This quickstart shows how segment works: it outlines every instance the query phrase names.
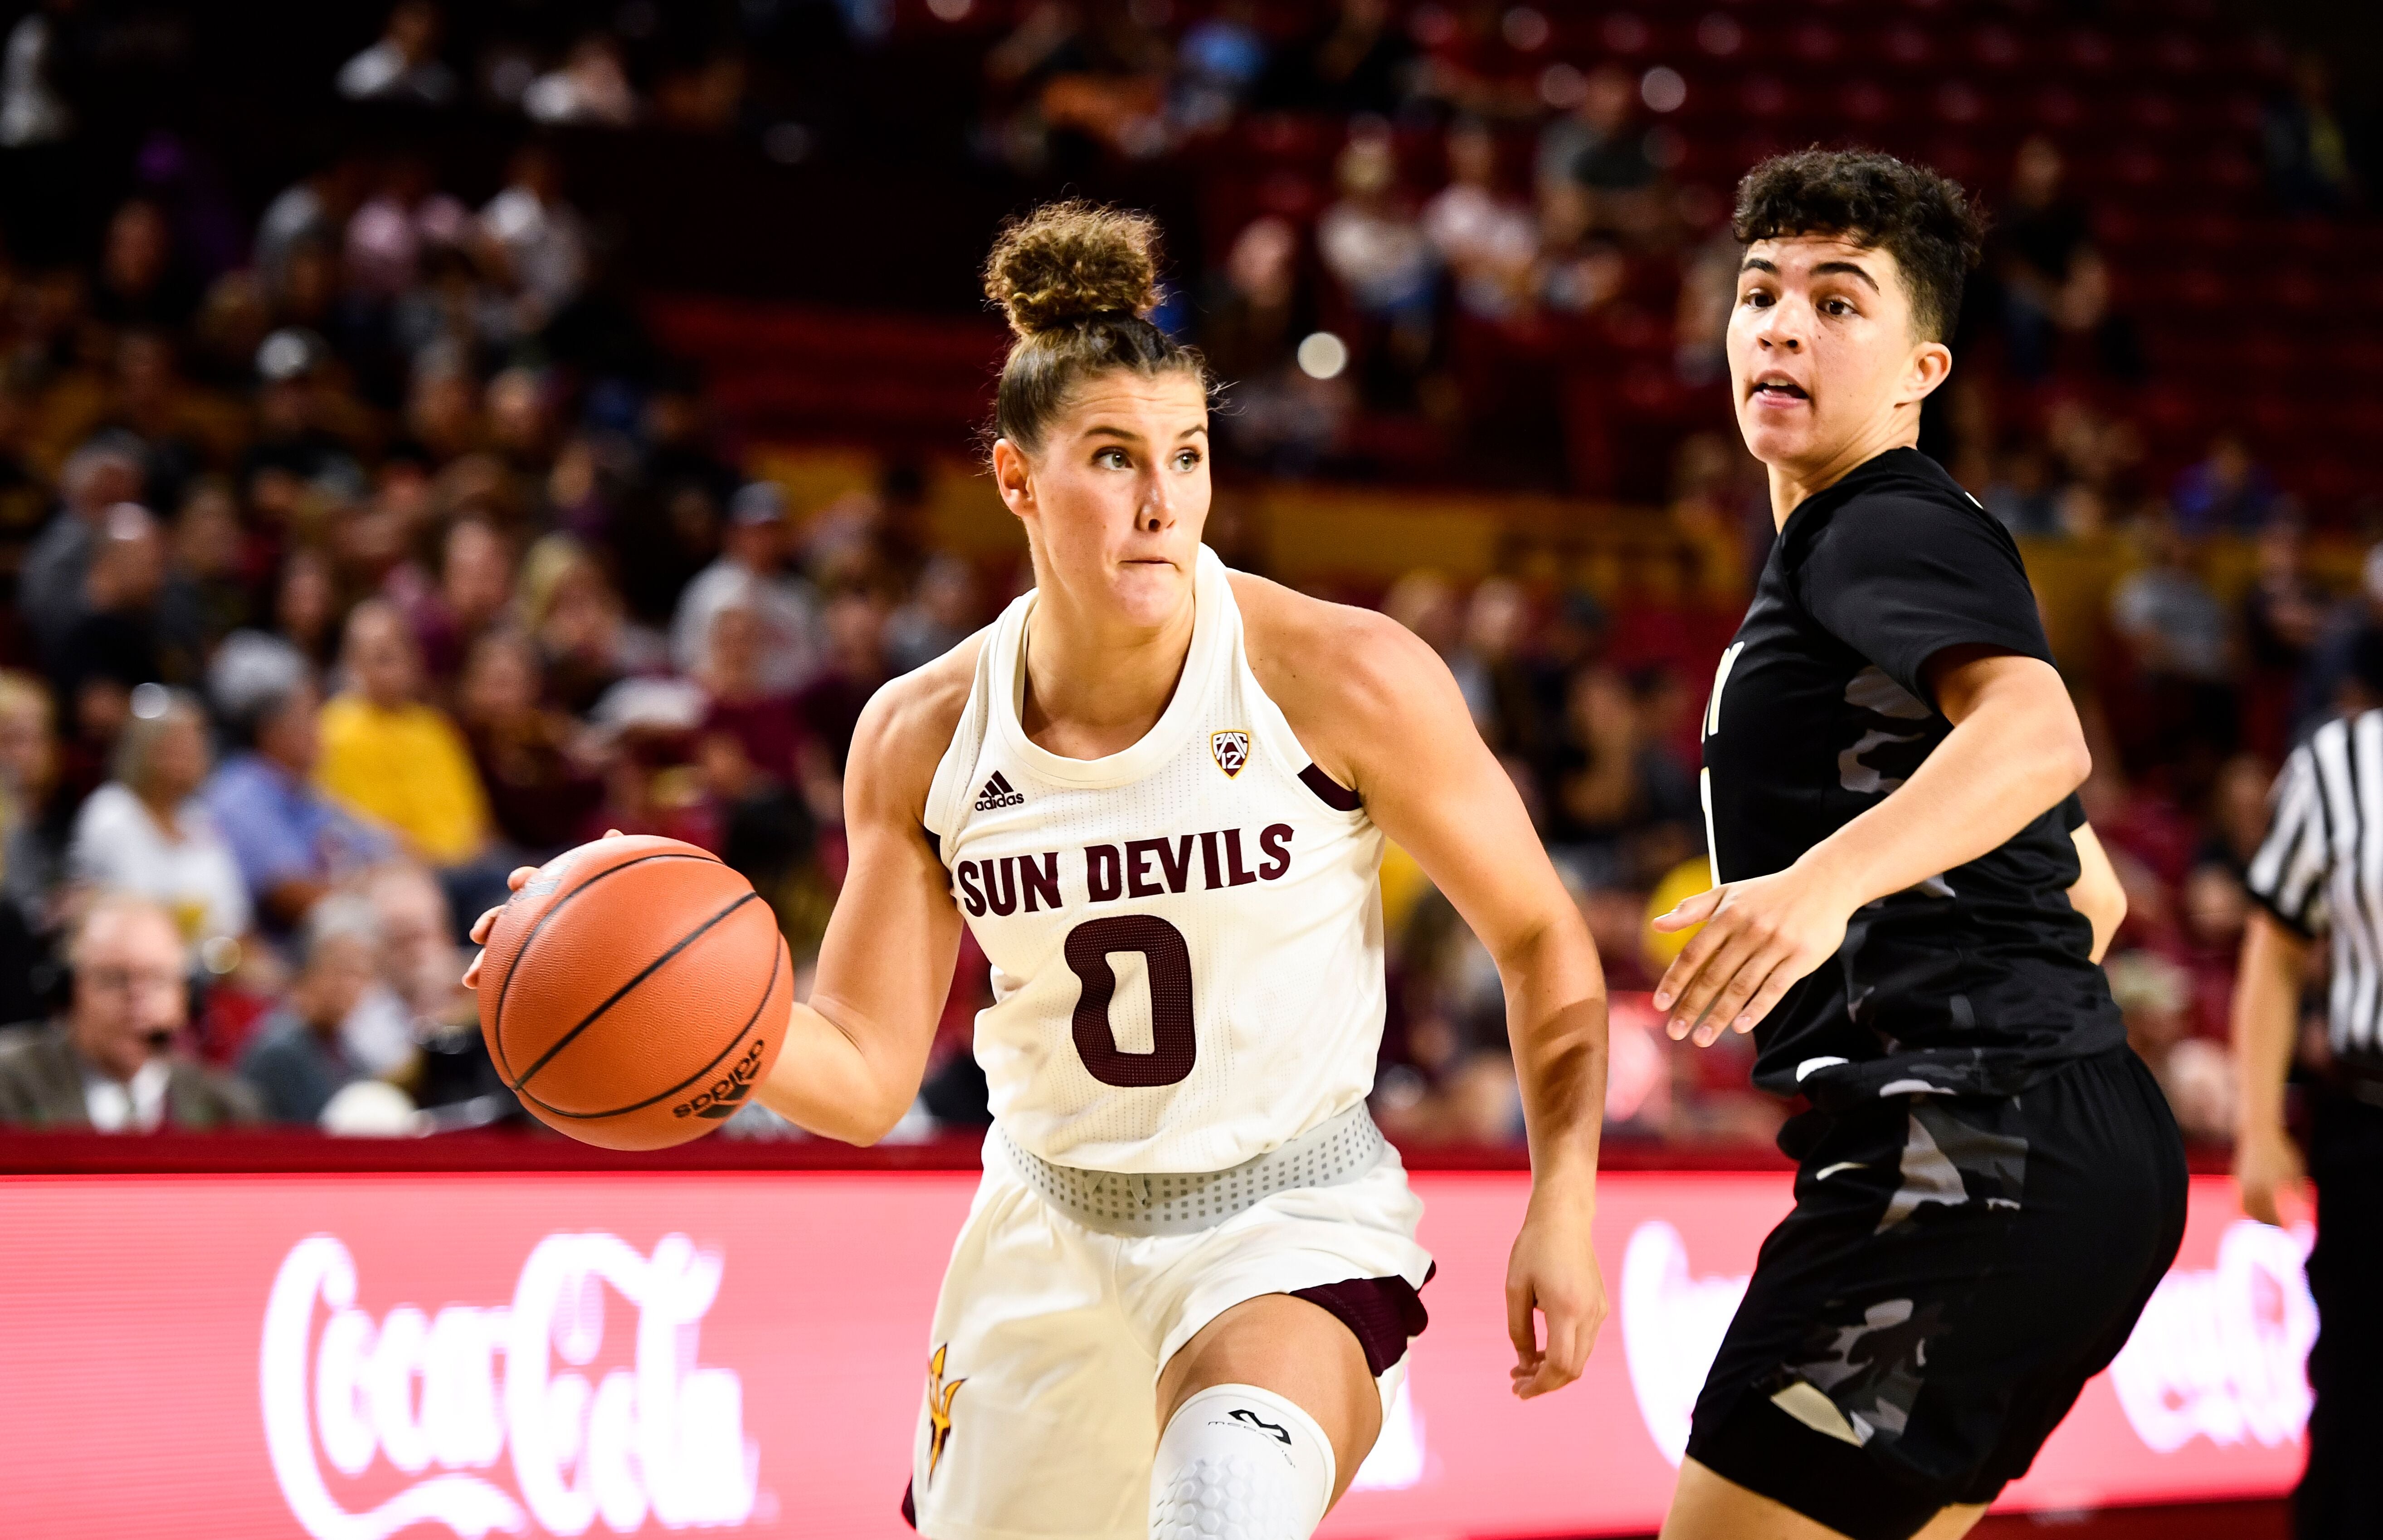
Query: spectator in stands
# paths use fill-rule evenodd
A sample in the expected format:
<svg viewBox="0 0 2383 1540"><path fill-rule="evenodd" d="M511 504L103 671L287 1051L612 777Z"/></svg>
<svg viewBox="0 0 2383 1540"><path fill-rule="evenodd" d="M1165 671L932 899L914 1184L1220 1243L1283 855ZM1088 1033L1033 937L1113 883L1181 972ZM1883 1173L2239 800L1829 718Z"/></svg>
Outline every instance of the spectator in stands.
<svg viewBox="0 0 2383 1540"><path fill-rule="evenodd" d="M2253 460L2241 434L2228 429L2215 437L2204 458L2179 474L2169 497L2179 529L2191 537L2224 533L2247 534L2263 528L2278 507L2279 494L2270 474Z"/></svg>
<svg viewBox="0 0 2383 1540"><path fill-rule="evenodd" d="M309 667L294 647L278 638L245 631L228 638L210 669L210 692L234 742L241 745L210 778L201 795L217 830L230 845L255 908L279 930L294 929L334 884L391 853L389 834L346 813L315 791L314 777L320 753L320 697Z"/></svg>
<svg viewBox="0 0 2383 1540"><path fill-rule="evenodd" d="M522 109L535 121L545 124L626 128L636 121L638 110L616 40L607 33L592 32L580 39L558 68L535 79L522 94Z"/></svg>
<svg viewBox="0 0 2383 1540"><path fill-rule="evenodd" d="M1648 721L1631 683L1611 668L1592 665L1574 673L1547 799L1549 839L1588 889L1643 887L1659 869L1685 856L1698 841L1683 832L1700 823L1701 808L1694 775L1675 759Z"/></svg>
<svg viewBox="0 0 2383 1540"><path fill-rule="evenodd" d="M518 631L499 628L474 642L457 693L457 711L499 832L528 860L542 860L602 831L592 822L603 797L602 777L606 759L594 733L541 702L541 668L535 645Z"/></svg>
<svg viewBox="0 0 2383 1540"><path fill-rule="evenodd" d="M167 1128L203 1130L254 1123L259 1114L249 1088L201 1067L174 1046L188 1021L188 957L173 918L154 901L120 894L100 894L82 912L67 952L72 977L71 1003L64 1021L16 1029L0 1049L0 1126L121 1133Z"/></svg>
<svg viewBox="0 0 2383 1540"><path fill-rule="evenodd" d="M1177 49L1176 69L1170 91L1170 113L1177 131L1187 136L1216 132L1230 123L1264 75L1268 60L1267 43L1258 28L1253 0L1227 0L1221 7L1191 25Z"/></svg>
<svg viewBox="0 0 2383 1540"><path fill-rule="evenodd" d="M39 680L26 673L0 670L0 937L13 925L21 930L47 930L51 918L52 895L61 878L64 855L53 794L57 775L58 750L52 697Z"/></svg>
<svg viewBox="0 0 2383 1540"><path fill-rule="evenodd" d="M240 1058L239 1075L258 1092L267 1122L314 1127L340 1088L367 1075L364 1068L350 1052L340 1030L375 980L379 940L377 916L369 900L344 893L323 900L310 914L303 931L299 968L283 1001Z"/></svg>
<svg viewBox="0 0 2383 1540"><path fill-rule="evenodd" d="M1346 375L1317 376L1296 365L1294 350L1301 339L1318 330L1313 295L1301 281L1299 233L1287 219L1265 215L1244 226L1213 281L1202 340L1224 392L1214 425L1239 463L1285 475L1307 474L1335 450L1354 404Z"/></svg>
<svg viewBox="0 0 2383 1540"><path fill-rule="evenodd" d="M454 72L438 57L441 18L438 7L427 0L404 0L390 11L383 34L376 43L350 58L338 72L335 84L340 94L352 100L376 100L434 107L447 106L456 98L458 84Z"/></svg>
<svg viewBox="0 0 2383 1540"><path fill-rule="evenodd" d="M2193 1036L2192 976L2180 965L2150 950L2135 950L2113 955L2107 966L2111 990L2126 1021L2130 1044L2158 1078L2188 1141L2203 1144L2224 1144L2230 1137L2235 1094L2232 1055L2222 1044Z"/></svg>
<svg viewBox="0 0 2383 1540"><path fill-rule="evenodd" d="M353 418L356 410L331 380L332 351L322 336L305 327L284 326L266 336L255 355L257 389L256 432L241 462L242 479L253 482L263 472L280 472L290 479L293 491L323 482L355 493L365 482L352 445L334 424Z"/></svg>
<svg viewBox="0 0 2383 1540"><path fill-rule="evenodd" d="M1507 576L1483 578L1464 605L1461 640L1446 659L1475 725L1494 753L1527 759L1536 752L1538 722L1522 655L1530 619L1528 597L1520 583Z"/></svg>
<svg viewBox="0 0 2383 1540"><path fill-rule="evenodd" d="M2011 186L1994 228L1994 267L2005 299L2005 332L2011 369L2023 380L2040 380L2053 370L2061 336L2081 337L2093 348L2100 369L2115 377L2131 379L2142 375L2140 350L2130 322L2111 310L2108 265L2094 242L2091 210L2065 190L2065 160L2051 141L2039 135L2028 138L2019 149Z"/></svg>
<svg viewBox="0 0 2383 1540"><path fill-rule="evenodd" d="M2270 189L2288 212L2338 214L2355 203L2363 191L2351 141L2336 102L2330 67L2323 55L2310 49L2296 55L2292 62L2288 89L2269 104L2265 115L2263 134Z"/></svg>
<svg viewBox="0 0 2383 1540"><path fill-rule="evenodd" d="M796 782L798 738L792 696L769 691L760 672L764 628L757 607L746 596L732 596L713 612L710 643L696 676L707 697L707 710L698 730L706 756L726 755L725 773L715 775L733 800L758 783L784 787Z"/></svg>
<svg viewBox="0 0 2383 1540"><path fill-rule="evenodd" d="M512 598L513 564L509 541L486 518L464 515L449 525L441 548L438 572L435 581L417 565L408 564L394 571L384 587L385 594L403 610L429 677L442 689L451 686L476 640L500 621Z"/></svg>
<svg viewBox="0 0 2383 1540"><path fill-rule="evenodd" d="M982 623L976 574L968 562L954 555L939 554L926 563L908 600L895 609L888 618L885 632L886 668L889 675L902 675L952 650Z"/></svg>
<svg viewBox="0 0 2383 1540"><path fill-rule="evenodd" d="M1317 249L1325 265L1364 326L1357 354L1366 365L1363 387L1372 404L1391 408L1405 404L1432 349L1438 264L1431 244L1401 191L1392 141L1386 132L1353 134L1339 160L1337 172L1341 196L1322 214L1316 228Z"/></svg>
<svg viewBox="0 0 2383 1540"><path fill-rule="evenodd" d="M1225 261L1215 277L1204 320L1203 347L1228 388L1289 365L1301 330L1298 322L1300 234L1287 219L1264 215L1243 227L1234 239ZM1229 434L1242 427L1229 415L1219 426Z"/></svg>
<svg viewBox="0 0 2383 1540"><path fill-rule="evenodd" d="M562 197L561 169L550 151L534 143L516 153L506 186L482 209L479 218L483 253L516 292L516 325L525 332L535 331L575 298L588 273L587 241L581 215Z"/></svg>
<svg viewBox="0 0 2383 1540"><path fill-rule="evenodd" d="M436 189L429 167L417 155L396 155L384 167L377 191L349 219L343 236L343 273L350 293L383 304L409 291L418 281L426 253L432 249L459 247L467 238L471 216L458 200Z"/></svg>
<svg viewBox="0 0 2383 1540"><path fill-rule="evenodd" d="M146 198L132 198L120 204L108 223L92 301L94 317L114 327L150 326L172 330L185 326L196 310L200 294L194 283L175 261L170 227L161 207Z"/></svg>
<svg viewBox="0 0 2383 1540"><path fill-rule="evenodd" d="M803 774L813 812L821 821L840 826L842 819L842 781L853 734L862 709L886 678L883 638L887 610L881 597L866 590L853 589L832 598L823 615L827 644L825 667L795 696L794 708L803 734Z"/></svg>
<svg viewBox="0 0 2383 1540"><path fill-rule="evenodd" d="M196 796L210 770L205 716L198 699L185 693L146 684L133 693L130 718L117 740L114 779L95 790L82 804L68 855L72 878L98 889L128 893L154 900L171 913L187 942L199 942L243 937L250 930L251 906L234 858Z"/></svg>
<svg viewBox="0 0 2383 1540"><path fill-rule="evenodd" d="M1396 114L1416 90L1420 73L1418 53L1388 0L1340 0L1336 11L1317 31L1278 52L1255 90L1255 105L1263 108L1389 117Z"/></svg>
<svg viewBox="0 0 2383 1540"><path fill-rule="evenodd" d="M287 290L292 255L302 245L315 250L336 249L349 219L365 193L366 166L361 156L346 155L289 185L266 207L256 228L252 253L255 281L265 296L279 296ZM259 337L240 356L248 357Z"/></svg>
<svg viewBox="0 0 2383 1540"><path fill-rule="evenodd" d="M1617 228L1616 205L1651 188L1661 175L1646 129L1638 119L1639 88L1630 70L1608 62L1588 72L1579 102L1570 115L1551 120L1541 133L1536 155L1536 178L1542 189L1570 185L1589 194L1588 225L1596 229Z"/></svg>
<svg viewBox="0 0 2383 1540"><path fill-rule="evenodd" d="M60 641L52 659L55 686L78 742L111 744L123 721L130 691L140 684L160 680L187 681L196 670L196 636L167 638L161 634L155 608L167 576L163 535L154 518L140 505L126 503L111 509L84 583L84 611Z"/></svg>
<svg viewBox="0 0 2383 1540"><path fill-rule="evenodd" d="M2278 762L2299 726L2318 712L2322 697L2315 693L2312 664L2325 634L2330 596L2308 570L2305 532L2294 519L2272 519L2258 537L2256 571L2241 599L2241 623L2249 678L2245 681L2246 738L2251 748Z"/></svg>
<svg viewBox="0 0 2383 1540"><path fill-rule="evenodd" d="M661 673L670 666L667 641L631 621L595 553L569 535L547 535L533 547L523 562L518 592L521 619L539 646L545 670L548 697L576 716L589 713L611 687L627 678Z"/></svg>
<svg viewBox="0 0 2383 1540"><path fill-rule="evenodd" d="M2060 536L2066 532L2062 517L2060 488L2055 484L2053 462L2042 444L2031 435L2013 434L1996 462L1994 477L1980 500L2015 536L2043 537Z"/></svg>
<svg viewBox="0 0 2383 1540"><path fill-rule="evenodd" d="M1530 206L1504 194L1499 186L1496 139L1485 123L1466 118L1452 128L1445 140L1450 182L1426 204L1423 227L1438 256L1454 278L1458 302L1467 312L1491 320L1507 317L1527 300L1538 245L1537 223Z"/></svg>
<svg viewBox="0 0 2383 1540"><path fill-rule="evenodd" d="M481 389L467 363L472 332L460 337L443 332L425 341L414 351L410 387L405 405L405 426L414 442L436 463L453 462L482 445Z"/></svg>
<svg viewBox="0 0 2383 1540"><path fill-rule="evenodd" d="M477 881L464 875L489 856L492 832L486 798L466 744L449 716L423 698L426 685L416 650L401 613L384 598L359 603L350 613L340 659L345 685L323 708L320 727L322 749L315 780L328 796L401 835L415 854L459 881Z"/></svg>
<svg viewBox="0 0 2383 1540"><path fill-rule="evenodd" d="M59 35L72 7L53 4L33 7L12 26L6 40L6 74L0 74L0 147L20 150L58 143L69 138L76 125L73 109L56 80L64 41Z"/></svg>
<svg viewBox="0 0 2383 1540"><path fill-rule="evenodd" d="M142 446L127 434L108 431L86 442L68 460L58 476L61 505L27 553L19 584L19 605L44 653L56 648L84 610L85 580L108 510L142 497L145 472Z"/></svg>
<svg viewBox="0 0 2383 1540"><path fill-rule="evenodd" d="M2186 951L2183 960L2193 980L2193 1034L2215 1042L2224 1043L2229 1035L2229 1015L2241 944L2249 917L2250 901L2241 875L2229 860L2203 859L2192 868L2184 885L2179 905Z"/></svg>
<svg viewBox="0 0 2383 1540"><path fill-rule="evenodd" d="M2173 765L2183 787L2197 795L2238 742L2239 721L2232 679L2233 644L2229 617L2192 565L2191 548L2170 521L2156 518L2147 529L2150 563L2125 575L2110 591L2108 614L2136 674L2121 683L2111 708L2132 763Z"/></svg>
<svg viewBox="0 0 2383 1540"><path fill-rule="evenodd" d="M2172 523L2159 521L2148 530L2150 563L2128 574L2112 589L2110 617L2118 633L2131 644L2143 668L2153 672L2204 682L2223 683L2229 672L2230 632L2227 615L2192 564L2192 552Z"/></svg>
<svg viewBox="0 0 2383 1540"><path fill-rule="evenodd" d="M409 1082L417 1069L423 1040L470 1021L476 1031L475 998L459 985L463 962L456 943L456 929L444 894L434 876L416 863L391 860L374 869L363 881L362 895L371 906L377 942L374 980L340 1023L340 1042L345 1056L367 1077Z"/></svg>
<svg viewBox="0 0 2383 1540"><path fill-rule="evenodd" d="M764 692L789 695L805 684L820 667L821 647L819 605L815 590L806 579L785 571L785 511L782 494L773 483L753 482L739 489L731 501L721 556L694 578L680 597L671 628L671 659L681 672L693 673L700 665L710 642L716 614L732 602L747 607L759 628L759 680Z"/></svg>

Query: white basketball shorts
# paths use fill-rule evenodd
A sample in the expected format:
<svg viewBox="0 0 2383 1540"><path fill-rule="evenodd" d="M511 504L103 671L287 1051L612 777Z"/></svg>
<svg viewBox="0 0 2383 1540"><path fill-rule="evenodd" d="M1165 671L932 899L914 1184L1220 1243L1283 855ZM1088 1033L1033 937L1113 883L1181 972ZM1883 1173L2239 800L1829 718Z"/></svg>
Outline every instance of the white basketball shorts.
<svg viewBox="0 0 2383 1540"><path fill-rule="evenodd" d="M1204 1325L1239 1301L1354 1279L1400 1277L1419 1289L1432 1261L1414 1238L1422 1211L1394 1149L1366 1176L1339 1186L1278 1192L1211 1229L1182 1237L1127 1238L1089 1229L1054 1209L1022 1182L994 1140L986 1141L984 1175L943 1283L926 1361L926 1395L915 1434L912 1490L916 1527L929 1540L1146 1540L1149 1477L1158 1435L1154 1381L1167 1361ZM1378 1376L1386 1414L1404 1373L1402 1360Z"/></svg>

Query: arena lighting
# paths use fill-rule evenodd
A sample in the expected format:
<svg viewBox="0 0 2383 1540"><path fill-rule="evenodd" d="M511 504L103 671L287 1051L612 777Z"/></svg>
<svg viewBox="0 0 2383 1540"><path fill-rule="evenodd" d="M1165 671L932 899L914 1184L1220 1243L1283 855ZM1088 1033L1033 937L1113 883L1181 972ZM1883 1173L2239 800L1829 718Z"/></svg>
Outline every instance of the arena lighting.
<svg viewBox="0 0 2383 1540"><path fill-rule="evenodd" d="M1299 343L1295 358L1303 372L1317 380L1327 380L1340 376L1349 363L1349 351L1342 339L1329 331L1320 331L1309 335Z"/></svg>
<svg viewBox="0 0 2383 1540"><path fill-rule="evenodd" d="M11 1237L9 1287L0 1290L0 1478L7 1534L154 1540L589 1540L685 1533L751 1540L916 1540L897 1516L930 1352L927 1329L947 1250L979 1179L972 1171L726 1171L13 1177L0 1184L0 1232ZM1689 1412L1765 1233L1793 1200L1786 1173L1610 1172L1601 1183L1597 1243L1612 1312L1581 1383L1525 1405L1508 1394L1504 1257L1529 1195L1525 1172L1417 1170L1413 1177L1440 1274L1424 1293L1433 1324L1413 1347L1407 1387L1320 1540L1648 1534L1660 1523L1686 1440ZM2230 1181L2195 1177L2183 1250L2119 1356L1997 1507L2033 1510L2279 1496L2299 1473L2309 1397L2301 1366L2317 1323L2300 1272L2309 1237L2243 1220ZM969 1435L963 1392L954 1436Z"/></svg>
<svg viewBox="0 0 2383 1540"><path fill-rule="evenodd" d="M928 0L928 8L934 17L945 22L956 23L966 18L973 9L973 0Z"/></svg>
<svg viewBox="0 0 2383 1540"><path fill-rule="evenodd" d="M1639 83L1643 101L1649 109L1658 113L1669 113L1676 110L1685 102L1686 85L1679 72L1668 67L1659 66L1647 71Z"/></svg>

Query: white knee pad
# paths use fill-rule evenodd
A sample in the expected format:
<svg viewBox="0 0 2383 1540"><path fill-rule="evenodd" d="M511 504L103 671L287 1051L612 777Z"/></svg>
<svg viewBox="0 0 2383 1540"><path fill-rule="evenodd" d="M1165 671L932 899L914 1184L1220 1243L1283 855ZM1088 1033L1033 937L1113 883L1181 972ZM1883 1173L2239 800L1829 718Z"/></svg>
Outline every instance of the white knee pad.
<svg viewBox="0 0 2383 1540"><path fill-rule="evenodd" d="M1152 1540L1307 1540L1328 1508L1337 1475L1335 1452L1319 1425L1303 1410L1278 1394L1235 1383L1204 1388L1181 1403L1159 1440L1152 1478L1149 1532Z"/></svg>

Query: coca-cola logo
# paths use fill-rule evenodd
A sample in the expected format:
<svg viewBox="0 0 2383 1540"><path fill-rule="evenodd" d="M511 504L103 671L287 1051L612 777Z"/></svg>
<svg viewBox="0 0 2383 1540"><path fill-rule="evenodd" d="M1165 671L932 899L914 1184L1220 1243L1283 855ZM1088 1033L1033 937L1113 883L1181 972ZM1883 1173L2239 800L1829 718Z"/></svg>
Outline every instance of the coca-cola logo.
<svg viewBox="0 0 2383 1540"><path fill-rule="evenodd" d="M359 1278L351 1250L334 1235L314 1235L292 1247L278 1269L265 1309L259 1366L263 1417L271 1466L290 1510L315 1540L379 1540L414 1525L438 1524L469 1540L498 1531L579 1536L600 1518L609 1531L627 1534L651 1519L666 1529L738 1526L756 1513L759 1447L744 1434L742 1384L735 1371L695 1363L699 1325L720 1289L722 1259L677 1234L663 1236L648 1257L611 1234L549 1234L525 1261L510 1305L392 1306L378 1319L356 1306ZM635 1308L635 1364L586 1374L604 1345L608 1294ZM356 1489L382 1460L409 1484L364 1511L352 1511L336 1488ZM509 1452L512 1491L494 1479Z"/></svg>
<svg viewBox="0 0 2383 1540"><path fill-rule="evenodd" d="M1683 1461L1695 1405L1727 1328L1748 1286L1748 1275L1693 1276L1685 1238L1671 1223L1658 1219L1643 1222L1633 1231L1625 1250L1622 1274L1620 1321L1627 1367L1637 1406L1652 1440L1673 1466Z"/></svg>
<svg viewBox="0 0 2383 1540"><path fill-rule="evenodd" d="M2148 1448L2165 1455L2201 1436L2221 1446L2253 1441L2269 1448L2302 1436L2312 1402L2304 1365L2317 1329L2317 1311L2306 1286L2303 1264L2314 1233L2303 1226L2290 1232L2242 1218L2232 1223L2222 1236L2214 1269L2175 1269L2162 1280L2109 1373L2129 1423Z"/></svg>

